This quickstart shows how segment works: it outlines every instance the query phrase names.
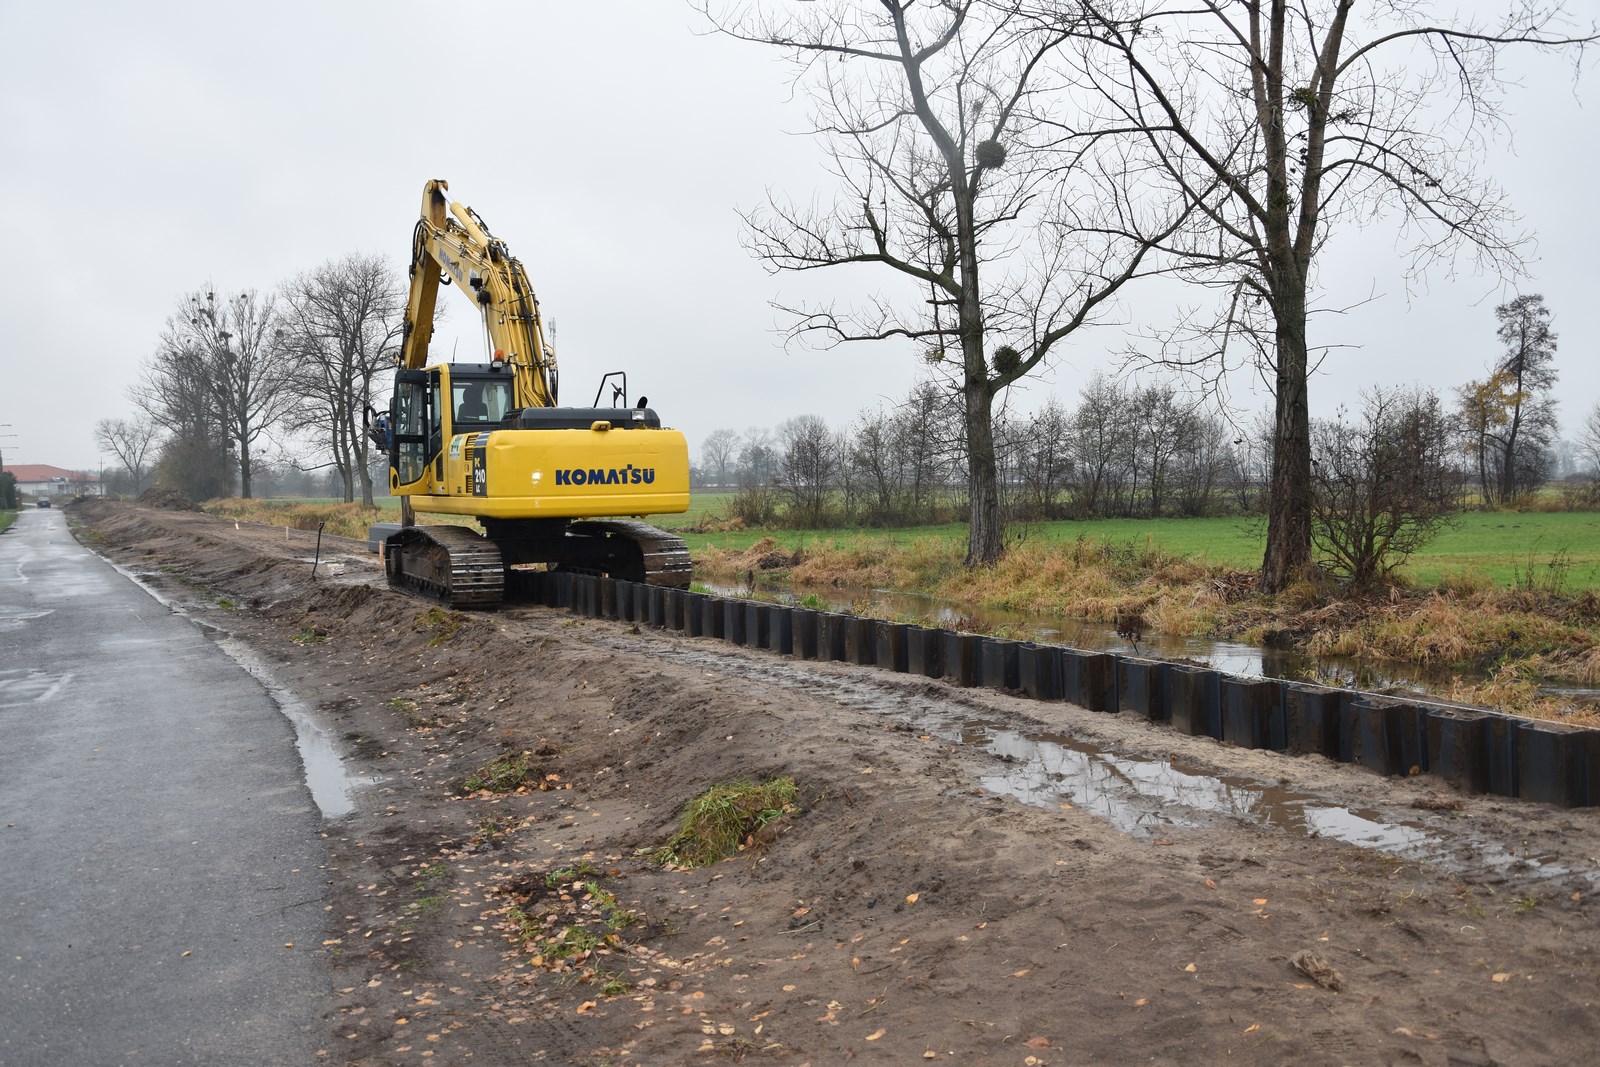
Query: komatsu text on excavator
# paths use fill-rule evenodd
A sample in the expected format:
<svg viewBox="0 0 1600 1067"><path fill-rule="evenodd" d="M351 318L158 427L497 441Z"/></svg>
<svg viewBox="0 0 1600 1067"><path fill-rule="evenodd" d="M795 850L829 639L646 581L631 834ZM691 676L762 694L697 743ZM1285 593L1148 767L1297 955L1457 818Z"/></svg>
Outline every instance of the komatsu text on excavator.
<svg viewBox="0 0 1600 1067"><path fill-rule="evenodd" d="M690 561L684 542L636 518L688 510L688 446L681 432L665 428L643 398L627 407L626 378L616 374L623 382L611 398L622 407L557 407L557 361L543 329L537 300L521 264L471 209L447 200L445 180L427 181L413 241L409 304L389 412L368 412L368 433L389 453L391 493L401 497L402 525L385 543L385 565L390 585L462 608L491 608L501 603L519 568L538 564L681 588L689 585ZM426 364L441 276L473 301L482 316L492 353L489 363ZM487 536L460 525L416 525L417 512L475 517Z"/></svg>

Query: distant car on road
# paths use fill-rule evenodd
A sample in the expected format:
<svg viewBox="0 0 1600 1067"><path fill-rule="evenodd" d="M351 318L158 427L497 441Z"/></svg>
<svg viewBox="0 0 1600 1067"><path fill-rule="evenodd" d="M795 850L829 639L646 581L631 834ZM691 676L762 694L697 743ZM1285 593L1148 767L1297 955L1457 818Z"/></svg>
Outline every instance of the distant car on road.
<svg viewBox="0 0 1600 1067"><path fill-rule="evenodd" d="M49 508L52 506L49 498L42 498L37 501L37 508Z"/></svg>

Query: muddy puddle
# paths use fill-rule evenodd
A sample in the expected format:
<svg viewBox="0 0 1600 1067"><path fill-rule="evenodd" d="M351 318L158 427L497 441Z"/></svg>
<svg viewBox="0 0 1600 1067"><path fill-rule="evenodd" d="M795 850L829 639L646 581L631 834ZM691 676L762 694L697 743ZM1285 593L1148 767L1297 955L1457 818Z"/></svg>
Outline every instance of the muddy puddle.
<svg viewBox="0 0 1600 1067"><path fill-rule="evenodd" d="M293 727L307 787L324 818L338 818L354 812L356 791L367 783L349 774L338 740L318 719L310 708L276 678L268 665L246 644L225 631L192 615L182 603L167 595L159 587L165 576L155 572L137 572L112 563L113 567L170 610L191 620L259 684Z"/></svg>
<svg viewBox="0 0 1600 1067"><path fill-rule="evenodd" d="M1248 777L1211 773L1178 760L1125 753L1078 739L1059 726L1006 722L964 706L958 699L945 701L867 679L842 678L778 658L740 657L736 661L705 648L689 647L659 653L722 676L734 665L741 676L754 673L779 686L831 698L848 707L895 721L896 726L946 743L989 753L994 762L974 782L985 793L1057 810L1066 805L1090 813L1131 836L1155 840L1229 820L1307 837L1324 838L1462 873L1489 873L1520 884L1577 876L1600 888L1600 870L1576 869L1552 855L1524 854L1466 832L1388 818L1374 810L1344 806L1321 796Z"/></svg>

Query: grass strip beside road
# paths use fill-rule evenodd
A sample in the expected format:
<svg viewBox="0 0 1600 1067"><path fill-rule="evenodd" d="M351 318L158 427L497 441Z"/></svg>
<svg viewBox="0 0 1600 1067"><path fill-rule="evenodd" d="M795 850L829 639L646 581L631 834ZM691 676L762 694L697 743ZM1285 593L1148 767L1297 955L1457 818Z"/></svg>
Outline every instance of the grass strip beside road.
<svg viewBox="0 0 1600 1067"><path fill-rule="evenodd" d="M16 511L12 510L0 510L0 532L2 532L11 526L15 519L16 515Z"/></svg>

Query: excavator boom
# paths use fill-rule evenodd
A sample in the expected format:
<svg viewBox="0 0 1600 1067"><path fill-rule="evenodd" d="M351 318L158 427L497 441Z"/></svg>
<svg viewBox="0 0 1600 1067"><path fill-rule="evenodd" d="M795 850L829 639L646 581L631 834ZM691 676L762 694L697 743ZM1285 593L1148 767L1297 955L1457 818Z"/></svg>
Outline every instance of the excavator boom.
<svg viewBox="0 0 1600 1067"><path fill-rule="evenodd" d="M556 365L554 353L545 338L537 300L522 266L502 242L495 238L471 209L446 199L447 181L436 179L425 184L420 218L414 232L411 271L411 290L399 362L404 369L425 367L432 335L436 300L441 276L447 276L478 305L496 358L504 361L512 370L515 382L514 401L517 408L552 407L556 405Z"/></svg>

